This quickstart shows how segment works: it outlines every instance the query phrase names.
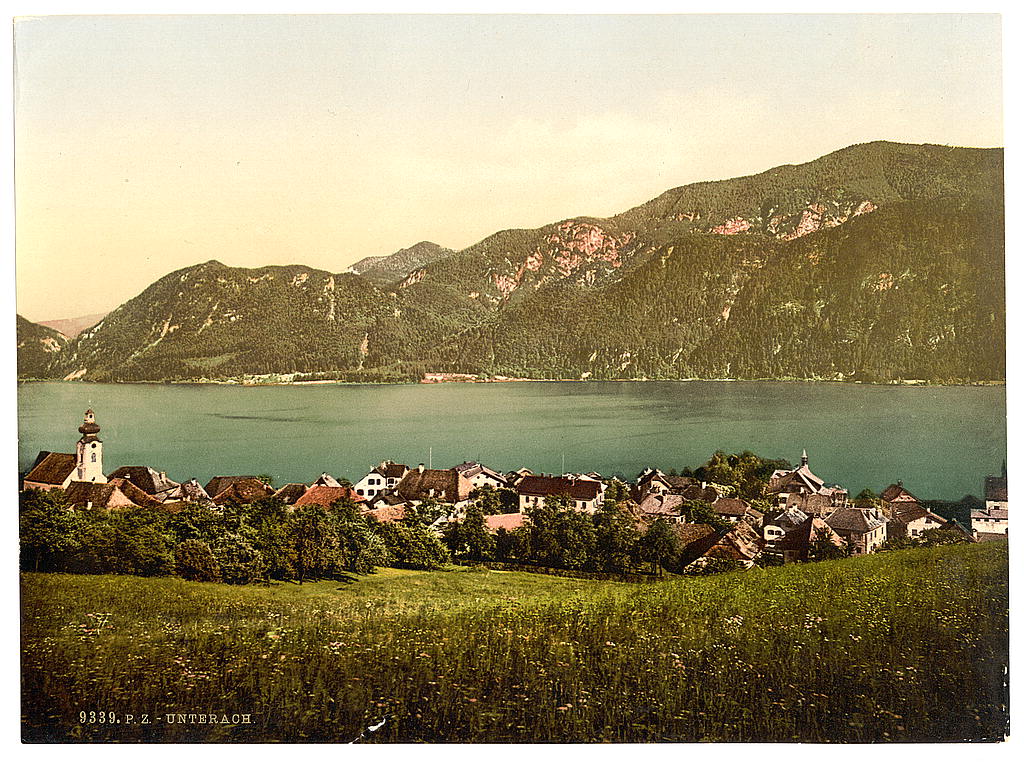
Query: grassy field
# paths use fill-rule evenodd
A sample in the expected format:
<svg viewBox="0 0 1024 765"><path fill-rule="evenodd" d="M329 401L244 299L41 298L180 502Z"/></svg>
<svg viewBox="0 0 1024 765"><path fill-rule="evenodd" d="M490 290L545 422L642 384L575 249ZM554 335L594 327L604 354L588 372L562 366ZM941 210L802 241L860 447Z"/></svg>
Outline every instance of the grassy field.
<svg viewBox="0 0 1024 765"><path fill-rule="evenodd" d="M1000 740L1006 731L1004 668L1007 662L1007 545L991 543L881 554L857 559L639 585L462 569L429 573L389 570L345 582L243 587L121 576L23 575L23 738L30 741L342 741L389 742L789 741L840 742ZM215 714L217 723L179 722L168 714Z"/></svg>

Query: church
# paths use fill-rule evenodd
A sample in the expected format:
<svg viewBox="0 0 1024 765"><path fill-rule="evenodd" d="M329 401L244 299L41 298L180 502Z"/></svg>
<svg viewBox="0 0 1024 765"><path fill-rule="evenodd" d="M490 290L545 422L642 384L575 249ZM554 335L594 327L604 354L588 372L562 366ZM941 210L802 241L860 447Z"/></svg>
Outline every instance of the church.
<svg viewBox="0 0 1024 765"><path fill-rule="evenodd" d="M32 467L23 479L22 490L35 489L47 490L54 489L70 489L73 483L106 484L107 480L103 472L103 444L99 437L100 427L96 422L94 410L90 409L85 412L83 424L77 429L81 435L76 445L75 454L40 451Z"/></svg>

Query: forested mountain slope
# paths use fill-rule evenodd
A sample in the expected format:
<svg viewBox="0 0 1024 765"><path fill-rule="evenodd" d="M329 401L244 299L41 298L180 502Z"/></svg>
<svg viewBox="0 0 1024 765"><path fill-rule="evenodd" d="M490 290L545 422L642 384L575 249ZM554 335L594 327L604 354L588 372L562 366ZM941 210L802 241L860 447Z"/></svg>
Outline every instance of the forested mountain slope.
<svg viewBox="0 0 1024 765"><path fill-rule="evenodd" d="M424 370L546 378L795 378L958 381L1002 380L1005 342L1002 151L879 142L850 147L802 165L778 167L755 176L682 186L610 219L572 218L536 229L500 231L455 254L425 242L382 260L365 259L349 273L333 274L299 265L235 270L214 261L167 275L71 343L51 370L74 379L185 379L268 373L337 371L386 379L414 379Z"/></svg>

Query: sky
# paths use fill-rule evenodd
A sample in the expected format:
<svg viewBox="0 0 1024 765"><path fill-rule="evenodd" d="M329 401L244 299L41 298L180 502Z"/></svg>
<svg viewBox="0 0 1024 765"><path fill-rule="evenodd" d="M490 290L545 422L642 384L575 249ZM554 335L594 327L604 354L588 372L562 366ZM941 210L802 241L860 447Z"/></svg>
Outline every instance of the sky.
<svg viewBox="0 0 1024 765"><path fill-rule="evenodd" d="M335 272L368 255L385 255L425 239L458 250L504 228L536 227L576 215L608 216L642 203L677 185L759 172L779 164L804 162L854 143L880 139L984 147L1003 145L1000 18L996 15L420 16L58 16L21 18L15 25L15 212L17 311L35 322L109 311L172 270L213 259L235 266L299 263Z"/></svg>

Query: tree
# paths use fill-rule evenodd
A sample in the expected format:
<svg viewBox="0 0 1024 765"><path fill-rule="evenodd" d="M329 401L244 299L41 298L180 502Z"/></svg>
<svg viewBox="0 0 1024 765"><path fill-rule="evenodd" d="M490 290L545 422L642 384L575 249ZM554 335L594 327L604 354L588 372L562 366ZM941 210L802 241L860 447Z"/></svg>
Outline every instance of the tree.
<svg viewBox="0 0 1024 765"><path fill-rule="evenodd" d="M658 518L650 526L646 532L641 537L638 544L638 558L652 565L652 573L661 574L664 568L674 566L681 548L679 539L669 522L662 518Z"/></svg>
<svg viewBox="0 0 1024 765"><path fill-rule="evenodd" d="M73 549L75 545L78 527L77 519L62 490L44 491L31 489L22 493L20 500L20 510L19 525L23 568L29 567L38 572L43 562L55 563L56 557Z"/></svg>
<svg viewBox="0 0 1024 765"><path fill-rule="evenodd" d="M881 507L882 502L880 498L874 491L869 488L865 488L855 497L854 504L858 507Z"/></svg>
<svg viewBox="0 0 1024 765"><path fill-rule="evenodd" d="M605 495L606 501L609 500L616 502L621 502L630 499L630 490L627 484L622 481L617 477L613 477L608 483Z"/></svg>
<svg viewBox="0 0 1024 765"><path fill-rule="evenodd" d="M926 547L941 546L953 544L965 544L971 542L961 531L954 529L935 528L926 530L921 534L922 546Z"/></svg>
<svg viewBox="0 0 1024 765"><path fill-rule="evenodd" d="M248 584L266 579L268 568L261 553L254 545L255 532L248 528L249 533L237 532L227 532L217 543L212 550L220 567L221 580L228 584Z"/></svg>
<svg viewBox="0 0 1024 765"><path fill-rule="evenodd" d="M483 561L492 559L495 552L495 537L487 531L482 503L478 500L466 508L464 519L460 522L450 523L445 532L445 538L452 555L462 555L471 560ZM494 499L498 500L495 494Z"/></svg>
<svg viewBox="0 0 1024 765"><path fill-rule="evenodd" d="M529 558L543 565L550 566L558 566L560 559L560 548L555 527L555 518L557 513L566 511L570 502L568 497L549 496L543 504L538 504L529 508L526 514L529 521L528 530L529 546Z"/></svg>
<svg viewBox="0 0 1024 765"><path fill-rule="evenodd" d="M318 505L304 505L296 510L288 525L287 533L293 558L293 563L300 585L308 578L319 578L332 571L338 562L339 542L336 528L327 510Z"/></svg>
<svg viewBox="0 0 1024 765"><path fill-rule="evenodd" d="M734 525L726 521L714 511L713 505L704 500L687 500L682 503L681 510L688 523L709 525L717 531L728 531Z"/></svg>
<svg viewBox="0 0 1024 765"><path fill-rule="evenodd" d="M835 544L824 530L819 528L816 533L814 540L808 545L808 561L818 562L819 561L840 559L850 556L850 547L847 543Z"/></svg>
<svg viewBox="0 0 1024 765"><path fill-rule="evenodd" d="M380 525L379 534L387 549L394 564L405 567L423 570L434 570L442 568L450 562L448 551L435 534L422 524L416 525L390 523Z"/></svg>
<svg viewBox="0 0 1024 765"><path fill-rule="evenodd" d="M338 552L339 564L342 570L363 574L372 573L376 567L386 565L392 556L381 535L386 525L361 515L350 500L335 504L338 514L336 521L339 547Z"/></svg>
<svg viewBox="0 0 1024 765"><path fill-rule="evenodd" d="M573 510L559 512L555 515L554 522L555 539L558 550L556 563L561 567L573 570L592 568L596 554L596 534L592 518L589 514Z"/></svg>
<svg viewBox="0 0 1024 765"><path fill-rule="evenodd" d="M530 527L522 526L511 532L503 528L499 528L495 536L495 555L499 561L525 561L531 559L530 548Z"/></svg>
<svg viewBox="0 0 1024 765"><path fill-rule="evenodd" d="M621 573L629 571L640 534L634 522L620 506L614 502L606 501L601 510L596 513L593 518L596 536L595 543L595 554L598 567L606 571Z"/></svg>
<svg viewBox="0 0 1024 765"><path fill-rule="evenodd" d="M177 545L174 551L175 565L175 572L182 578L190 581L203 582L215 582L221 580L220 566L216 557L207 543L196 539L187 539Z"/></svg>

